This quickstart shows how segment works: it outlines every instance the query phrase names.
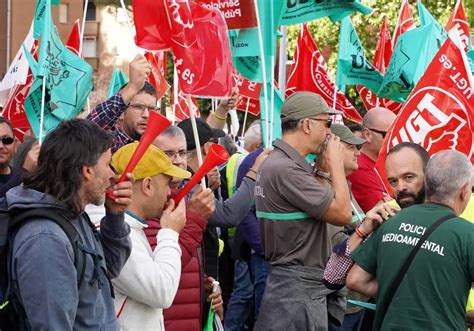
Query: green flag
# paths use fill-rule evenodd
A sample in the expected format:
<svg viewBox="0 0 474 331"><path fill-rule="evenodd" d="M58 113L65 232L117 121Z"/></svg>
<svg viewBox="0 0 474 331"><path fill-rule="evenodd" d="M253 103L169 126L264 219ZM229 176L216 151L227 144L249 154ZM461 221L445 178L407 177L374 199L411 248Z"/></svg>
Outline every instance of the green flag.
<svg viewBox="0 0 474 331"><path fill-rule="evenodd" d="M249 80L262 83L271 81L271 75L273 68L271 59L273 55L273 66L276 62L276 39L278 34L276 22L277 15L274 9L274 2L267 0L256 0L259 11L259 19L263 42L263 47L264 61L266 72L266 77L263 77L261 56L258 32L258 28L246 29L241 29L238 34L232 47L233 64L240 73Z"/></svg>
<svg viewBox="0 0 474 331"><path fill-rule="evenodd" d="M383 78L382 74L367 60L363 47L349 17L345 17L341 22L339 42L338 59L336 79L336 84L341 87L345 85L363 85L376 94L380 88Z"/></svg>
<svg viewBox="0 0 474 331"><path fill-rule="evenodd" d="M259 102L260 100L260 114L262 133L262 137L266 148L270 147L272 142L277 138L281 138L282 134L281 127L281 108L283 104L283 98L280 93L276 85L274 89L273 105L273 109L271 109L271 84L267 82L268 98L268 118L265 116L264 99L265 101L263 85L262 87ZM272 126L272 141L269 141L269 145L267 145L267 122L269 130ZM273 113L273 126L271 121L272 117L272 111Z"/></svg>
<svg viewBox="0 0 474 331"><path fill-rule="evenodd" d="M275 0L275 9L280 8L279 15L278 25L285 25L298 24L328 16L333 22L341 20L343 18L356 12L360 12L364 14L369 14L373 11L371 9L361 4L359 0L338 0L300 1Z"/></svg>
<svg viewBox="0 0 474 331"><path fill-rule="evenodd" d="M33 35L34 39L38 39L41 34L42 34L44 26L44 22L49 20L47 16L45 20L45 15L49 16L50 19L51 12L50 8L51 4L55 5L59 5L60 0L36 0L36 3L34 19L34 30Z"/></svg>
<svg viewBox="0 0 474 331"><path fill-rule="evenodd" d="M114 67L111 80L108 91L108 95L107 98L109 98L115 94L124 86L128 83L128 79L126 75L122 71L115 68Z"/></svg>
<svg viewBox="0 0 474 331"><path fill-rule="evenodd" d="M474 76L474 50L469 50L471 51L468 51L467 55L471 71L473 74Z"/></svg>
<svg viewBox="0 0 474 331"><path fill-rule="evenodd" d="M400 36L394 50L384 77L382 85L377 95L381 98L386 98L403 103L425 71L430 62L446 39L436 25L432 23L406 32Z"/></svg>
<svg viewBox="0 0 474 331"><path fill-rule="evenodd" d="M92 69L90 65L63 45L51 20L51 14L50 10L44 14L44 29L42 30L38 63L35 62L31 55L27 51L27 57L35 77L30 91L25 101L25 111L32 129L36 136L39 136L40 126L41 104L43 77L46 81L45 91L44 124L44 132L46 133L55 127L62 121L74 117L81 111L92 88ZM46 8L48 8L49 0L46 1Z"/></svg>

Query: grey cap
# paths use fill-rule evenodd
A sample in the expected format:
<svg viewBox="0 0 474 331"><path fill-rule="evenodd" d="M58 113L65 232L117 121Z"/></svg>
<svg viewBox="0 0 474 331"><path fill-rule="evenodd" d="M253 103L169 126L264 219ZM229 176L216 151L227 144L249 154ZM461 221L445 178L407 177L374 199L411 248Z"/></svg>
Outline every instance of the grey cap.
<svg viewBox="0 0 474 331"><path fill-rule="evenodd" d="M283 104L282 109L281 115L282 121L294 120L298 120L306 118L312 117L318 114L324 113L332 115L338 115L342 113L329 107L322 97L316 93L305 91L300 91L294 93L287 98Z"/></svg>
<svg viewBox="0 0 474 331"><path fill-rule="evenodd" d="M340 138L340 140L348 144L354 145L358 146L363 144L367 141L366 140L361 138L356 137L349 128L343 125L337 124L332 124L330 129L332 133Z"/></svg>

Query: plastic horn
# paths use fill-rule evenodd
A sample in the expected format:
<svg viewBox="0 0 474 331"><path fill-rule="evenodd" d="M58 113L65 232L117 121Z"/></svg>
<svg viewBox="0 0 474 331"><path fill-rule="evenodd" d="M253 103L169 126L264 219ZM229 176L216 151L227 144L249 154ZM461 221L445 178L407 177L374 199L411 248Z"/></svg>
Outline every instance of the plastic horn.
<svg viewBox="0 0 474 331"><path fill-rule="evenodd" d="M227 151L224 147L217 144L212 144L210 147L209 152L200 168L196 172L182 190L180 190L174 199L175 203L178 204L183 197L187 195L194 186L198 184L201 179L213 168L223 163L228 160L230 156Z"/></svg>
<svg viewBox="0 0 474 331"><path fill-rule="evenodd" d="M137 147L128 164L122 174L117 183L122 182L126 180L126 174L132 172L150 145L153 141L160 133L171 125L171 122L163 115L156 111L150 111L149 117L146 129ZM110 190L107 194L110 198L114 199L115 197Z"/></svg>

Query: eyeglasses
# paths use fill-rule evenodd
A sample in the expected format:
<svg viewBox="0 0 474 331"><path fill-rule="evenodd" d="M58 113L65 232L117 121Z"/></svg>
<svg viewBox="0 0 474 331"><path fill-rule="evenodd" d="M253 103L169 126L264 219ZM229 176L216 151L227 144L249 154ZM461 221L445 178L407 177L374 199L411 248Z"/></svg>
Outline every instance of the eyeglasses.
<svg viewBox="0 0 474 331"><path fill-rule="evenodd" d="M325 119L311 118L308 119L318 121L325 122L326 122L326 127L329 128L331 127L333 120L330 116L328 119Z"/></svg>
<svg viewBox="0 0 474 331"><path fill-rule="evenodd" d="M3 145L10 145L14 142L14 138L9 136L5 136L1 138L1 141Z"/></svg>
<svg viewBox="0 0 474 331"><path fill-rule="evenodd" d="M154 106L150 106L139 104L130 104L129 107L133 109L138 111L143 112L146 110L148 111L155 110L159 110L158 108Z"/></svg>
<svg viewBox="0 0 474 331"><path fill-rule="evenodd" d="M383 131L370 128L366 128L371 131L372 131L381 135L384 140L387 133L387 131Z"/></svg>
<svg viewBox="0 0 474 331"><path fill-rule="evenodd" d="M163 151L170 159L174 159L177 155L178 156L183 159L186 157L187 153L187 151L185 150L174 151L170 150L165 150L167 151Z"/></svg>

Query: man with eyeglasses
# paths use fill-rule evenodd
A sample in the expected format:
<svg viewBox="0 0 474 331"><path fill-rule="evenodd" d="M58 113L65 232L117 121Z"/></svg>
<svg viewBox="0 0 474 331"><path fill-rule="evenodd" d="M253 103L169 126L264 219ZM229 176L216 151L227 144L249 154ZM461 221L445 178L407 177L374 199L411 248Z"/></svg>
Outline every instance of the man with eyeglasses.
<svg viewBox="0 0 474 331"><path fill-rule="evenodd" d="M324 269L332 250L327 223L343 227L351 222L351 208L349 190L344 171L344 147L338 138L330 132L330 116L341 113L328 107L322 97L314 93L302 91L293 94L286 99L282 107L282 138L273 142L274 150L263 163L258 173L255 188L256 214L259 219L264 253L271 266L255 330L326 330L328 326L328 314L337 320L342 321L345 308L345 299L324 286L321 281ZM314 176L312 168L305 159L310 154L320 155L324 151L333 188L326 187Z"/></svg>
<svg viewBox="0 0 474 331"><path fill-rule="evenodd" d="M113 132L115 137L112 152L127 144L140 139L146 128L148 121L150 111L156 109L157 101L156 89L149 83L146 80L151 69L151 66L143 55L139 54L134 59L129 66L129 73L130 75L128 84L120 91L104 102L95 107L86 118L94 122L104 129ZM122 117L121 121L118 120Z"/></svg>
<svg viewBox="0 0 474 331"><path fill-rule="evenodd" d="M379 176L375 170L375 164L382 146L385 136L390 126L396 118L396 114L385 108L377 107L368 111L363 120L363 126L362 137L367 141L363 146L361 150L361 154L358 159L359 168L351 174L348 178L352 184L352 193L364 212L366 212L371 209L387 195L382 182Z"/></svg>

